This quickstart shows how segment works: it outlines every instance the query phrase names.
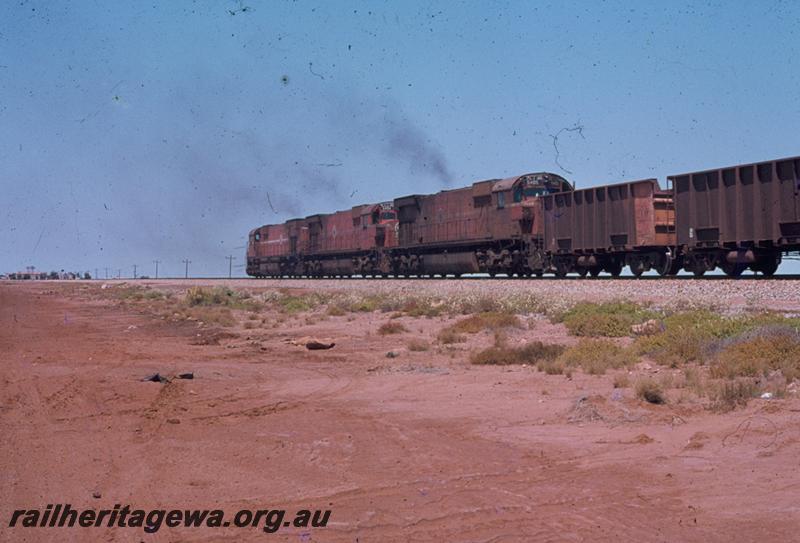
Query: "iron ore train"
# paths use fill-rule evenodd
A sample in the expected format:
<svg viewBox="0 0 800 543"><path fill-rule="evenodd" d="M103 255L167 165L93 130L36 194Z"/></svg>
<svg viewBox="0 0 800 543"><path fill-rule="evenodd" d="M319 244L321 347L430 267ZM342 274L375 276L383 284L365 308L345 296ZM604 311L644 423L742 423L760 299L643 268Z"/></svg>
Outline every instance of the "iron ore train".
<svg viewBox="0 0 800 543"><path fill-rule="evenodd" d="M476 182L466 187L425 195L408 195L389 202L359 206L329 214L319 214L253 229L249 234L246 272L253 277L363 277L456 276L475 273L527 277L552 273L559 277L575 274L594 277L604 272L616 277L627 266L635 277L653 269L663 276L673 276L683 269L698 277L718 267L730 276L738 276L748 269L769 277L775 273L783 255L800 251L800 157L789 158L668 176L670 189L662 189L655 178L577 190L562 176L544 172Z"/></svg>

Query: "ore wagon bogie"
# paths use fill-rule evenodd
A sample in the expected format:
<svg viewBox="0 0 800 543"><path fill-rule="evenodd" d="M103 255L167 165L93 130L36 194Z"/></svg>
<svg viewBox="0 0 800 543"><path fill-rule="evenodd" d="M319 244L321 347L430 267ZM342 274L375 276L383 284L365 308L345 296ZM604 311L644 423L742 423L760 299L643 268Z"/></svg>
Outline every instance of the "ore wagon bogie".
<svg viewBox="0 0 800 543"><path fill-rule="evenodd" d="M349 210L294 219L278 225L265 225L250 232L247 253L247 274L258 277L376 277L441 276L480 273L524 277L552 273L561 278L571 273L594 277L604 272L616 277L627 266L635 277L653 269L663 276L672 276L684 269L698 276L719 266L729 276L738 276L747 268L765 275L774 275L783 254L800 250L800 157L670 176L671 188L662 189L655 178L576 190L561 175L544 172L480 181L464 188L400 197L391 202L356 206Z"/></svg>

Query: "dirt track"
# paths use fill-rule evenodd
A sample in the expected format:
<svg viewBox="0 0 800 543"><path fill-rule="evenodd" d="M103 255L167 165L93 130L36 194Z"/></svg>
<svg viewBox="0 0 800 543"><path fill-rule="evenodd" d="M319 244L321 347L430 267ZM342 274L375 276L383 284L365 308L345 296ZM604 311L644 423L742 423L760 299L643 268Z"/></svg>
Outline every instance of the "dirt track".
<svg viewBox="0 0 800 543"><path fill-rule="evenodd" d="M329 527L305 531L290 527L270 536L257 529L165 529L151 536L134 529L1 529L1 540L206 541L274 540L301 541L788 541L796 538L800 524L797 501L800 484L800 399L754 400L747 408L720 415L691 405L652 406L634 399L630 390L614 392L610 376L550 376L526 367L478 367L469 365L463 354L404 351L402 338L375 336L375 328L385 318L371 314L331 318L311 325L294 319L277 328L257 331L237 330L237 337L214 345L197 345L197 329L189 323L171 323L140 315L114 304L66 294L64 284L0 284L0 356L3 362L0 416L4 437L0 451L0 514L5 527L13 510L66 501L77 507L111 508L117 502L143 508L221 508L231 512L243 508L332 509ZM283 340L306 334L334 337L338 345L329 351L308 351ZM173 374L192 370L197 378L163 384L139 381L149 373ZM405 322L414 334L427 335L432 321L408 318ZM391 360L384 355L397 346L402 355ZM532 328L531 337L554 330Z"/></svg>

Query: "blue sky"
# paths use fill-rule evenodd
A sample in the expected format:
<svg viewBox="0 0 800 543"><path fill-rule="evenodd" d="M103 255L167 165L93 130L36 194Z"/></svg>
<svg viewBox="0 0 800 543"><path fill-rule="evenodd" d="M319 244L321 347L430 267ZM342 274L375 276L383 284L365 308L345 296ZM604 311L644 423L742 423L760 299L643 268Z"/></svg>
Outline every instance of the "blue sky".
<svg viewBox="0 0 800 543"><path fill-rule="evenodd" d="M652 177L664 182L668 174L798 154L800 115L800 3L794 2L260 2L255 0L202 2L113 2L10 0L0 3L0 248L0 273L35 265L38 269L115 270L153 274L153 259L161 259L161 275L181 275L183 258L190 258L192 274L226 275L228 254L236 255L241 266L247 230L255 226L412 193L424 193L529 171L554 170L582 187Z"/></svg>

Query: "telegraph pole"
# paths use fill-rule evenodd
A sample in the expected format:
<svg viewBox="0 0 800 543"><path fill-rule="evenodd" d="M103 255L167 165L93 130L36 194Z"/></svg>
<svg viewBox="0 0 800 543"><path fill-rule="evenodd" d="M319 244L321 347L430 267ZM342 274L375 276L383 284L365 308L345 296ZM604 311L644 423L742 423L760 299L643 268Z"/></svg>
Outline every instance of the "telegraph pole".
<svg viewBox="0 0 800 543"><path fill-rule="evenodd" d="M118 269L118 274L117 278L120 279L121 277L121 269Z"/></svg>
<svg viewBox="0 0 800 543"><path fill-rule="evenodd" d="M105 272L105 278L108 279L109 277L108 272L109 268L107 267L104 268Z"/></svg>
<svg viewBox="0 0 800 543"><path fill-rule="evenodd" d="M158 268L159 264L161 261L156 259L156 260L153 261L155 265L155 279L158 279Z"/></svg>
<svg viewBox="0 0 800 543"><path fill-rule="evenodd" d="M229 279L232 278L232 263L236 258L235 256L231 255L226 257L229 261Z"/></svg>
<svg viewBox="0 0 800 543"><path fill-rule="evenodd" d="M137 279L137 266L135 263L133 266L133 278L136 279Z"/></svg>
<svg viewBox="0 0 800 543"><path fill-rule="evenodd" d="M94 280L95 279L99 279L99 272L98 268L95 268Z"/></svg>
<svg viewBox="0 0 800 543"><path fill-rule="evenodd" d="M181 262L185 264L185 278L188 279L188 267L191 262L190 260L186 259L185 259Z"/></svg>

